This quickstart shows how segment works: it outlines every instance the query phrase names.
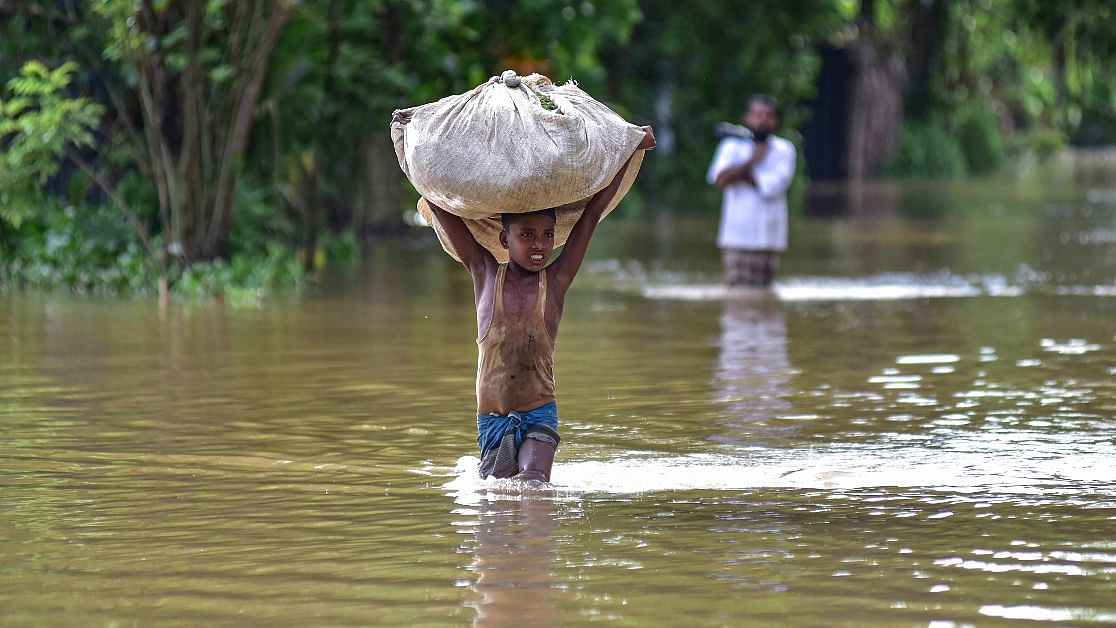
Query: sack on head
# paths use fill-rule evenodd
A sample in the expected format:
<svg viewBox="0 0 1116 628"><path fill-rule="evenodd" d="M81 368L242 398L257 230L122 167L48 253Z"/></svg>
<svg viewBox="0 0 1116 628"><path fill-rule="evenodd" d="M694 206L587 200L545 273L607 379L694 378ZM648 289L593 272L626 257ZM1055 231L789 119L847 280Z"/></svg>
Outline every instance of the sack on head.
<svg viewBox="0 0 1116 628"><path fill-rule="evenodd" d="M606 187L645 136L642 128L628 122L570 82L555 87L546 77L536 74L521 78L509 71L463 94L446 97L435 102L395 112L390 129L400 167L419 193L449 212L462 217L479 241L501 261L507 258L498 240L501 213L520 213L549 208L557 209L556 246L561 246L591 196ZM622 184L604 214L612 210L629 190L642 162L642 151L632 159ZM422 200L418 209L434 227L443 246L453 257L457 256Z"/></svg>

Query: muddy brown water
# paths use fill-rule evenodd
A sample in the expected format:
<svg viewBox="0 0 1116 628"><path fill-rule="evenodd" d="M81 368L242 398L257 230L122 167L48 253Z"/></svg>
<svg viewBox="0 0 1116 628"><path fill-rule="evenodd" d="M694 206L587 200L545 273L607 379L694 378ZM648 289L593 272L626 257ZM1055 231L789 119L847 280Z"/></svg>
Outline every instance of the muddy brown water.
<svg viewBox="0 0 1116 628"><path fill-rule="evenodd" d="M728 292L719 286L713 212L680 216L663 209L605 223L568 301L558 342L557 376L562 443L550 488L475 479L474 320L466 274L433 248L384 244L364 267L336 272L307 293L247 303L173 303L165 313L149 301L15 293L0 295L0 618L4 625L579 625L605 620L621 625L981 625L1020 622L1055 625L1116 624L1116 191L1087 181L1060 195L970 185L916 184L816 191L812 215L796 217L780 280L771 293Z"/></svg>

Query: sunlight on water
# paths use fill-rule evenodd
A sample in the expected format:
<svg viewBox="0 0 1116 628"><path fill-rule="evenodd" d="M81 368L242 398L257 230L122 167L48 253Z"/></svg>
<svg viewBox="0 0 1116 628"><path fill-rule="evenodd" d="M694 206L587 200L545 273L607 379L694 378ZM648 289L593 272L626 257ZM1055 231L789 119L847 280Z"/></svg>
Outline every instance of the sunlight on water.
<svg viewBox="0 0 1116 628"><path fill-rule="evenodd" d="M916 355L900 356L896 359L896 363L902 365L925 364L942 364L958 362L960 360L960 356L953 354L929 354L925 355Z"/></svg>
<svg viewBox="0 0 1116 628"><path fill-rule="evenodd" d="M1006 619L1052 622L1081 622L1116 623L1116 613L1106 613L1084 608L1047 608L1039 606L1016 606L986 605L981 607L979 611L981 615Z"/></svg>

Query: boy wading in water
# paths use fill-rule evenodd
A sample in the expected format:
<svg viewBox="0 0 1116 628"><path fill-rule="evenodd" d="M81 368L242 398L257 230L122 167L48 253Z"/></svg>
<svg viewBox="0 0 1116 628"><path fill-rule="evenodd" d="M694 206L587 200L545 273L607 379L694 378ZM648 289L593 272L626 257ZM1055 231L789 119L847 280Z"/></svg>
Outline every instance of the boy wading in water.
<svg viewBox="0 0 1116 628"><path fill-rule="evenodd" d="M548 482L559 438L553 369L555 340L567 291L581 265L590 240L603 213L619 187L629 164L625 162L608 186L593 196L571 231L558 259L546 266L554 247L555 215L554 209L502 216L501 244L508 250L509 262L502 265L476 241L462 219L427 201L473 281L478 322L477 427L481 456L480 475ZM637 149L652 149L656 145L651 128L645 126L645 137Z"/></svg>

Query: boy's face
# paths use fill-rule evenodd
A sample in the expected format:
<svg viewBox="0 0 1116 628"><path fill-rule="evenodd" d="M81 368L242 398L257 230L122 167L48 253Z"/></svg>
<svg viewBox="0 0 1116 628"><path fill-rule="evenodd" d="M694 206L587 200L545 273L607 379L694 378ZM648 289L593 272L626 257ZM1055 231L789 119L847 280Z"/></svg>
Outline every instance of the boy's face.
<svg viewBox="0 0 1116 628"><path fill-rule="evenodd" d="M500 233L501 244L508 250L510 260L525 270L537 272L544 268L554 248L554 236L555 220L546 214L533 214L509 219L507 229Z"/></svg>

